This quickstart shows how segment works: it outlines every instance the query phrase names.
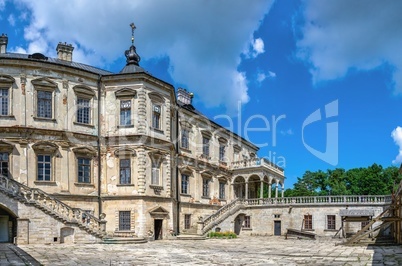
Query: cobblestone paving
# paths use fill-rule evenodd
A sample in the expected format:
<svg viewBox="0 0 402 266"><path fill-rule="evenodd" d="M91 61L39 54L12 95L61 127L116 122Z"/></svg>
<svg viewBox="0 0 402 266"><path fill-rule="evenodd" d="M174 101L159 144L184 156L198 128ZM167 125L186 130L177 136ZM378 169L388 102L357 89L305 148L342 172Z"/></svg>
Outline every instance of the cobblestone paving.
<svg viewBox="0 0 402 266"><path fill-rule="evenodd" d="M329 239L309 240L290 239L286 240L282 237L244 237L236 239L212 239L193 241L195 240L166 240L154 241L143 244L128 244L124 245L116 244L99 244L77 245L62 244L46 245L28 245L19 246L44 265L152 265L288 265L402 265L402 246L335 246L336 240Z"/></svg>
<svg viewBox="0 0 402 266"><path fill-rule="evenodd" d="M0 243L0 265L3 266L7 266L12 265L16 266L21 265L40 265L39 263L28 254L26 252L12 244L8 243Z"/></svg>

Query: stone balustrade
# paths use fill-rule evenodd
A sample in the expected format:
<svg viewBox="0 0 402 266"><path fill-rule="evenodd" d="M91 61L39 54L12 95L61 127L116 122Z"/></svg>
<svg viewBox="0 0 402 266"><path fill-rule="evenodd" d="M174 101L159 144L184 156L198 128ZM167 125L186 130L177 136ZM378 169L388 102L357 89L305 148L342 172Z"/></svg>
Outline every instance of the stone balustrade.
<svg viewBox="0 0 402 266"><path fill-rule="evenodd" d="M275 198L253 199L242 199L244 205L253 206L260 205L258 206L271 205L324 205L338 205L342 204L347 205L353 204L362 205L382 205L391 203L391 195L360 196L350 195L345 196L316 196L294 197Z"/></svg>
<svg viewBox="0 0 402 266"><path fill-rule="evenodd" d="M233 169L237 169L255 167L261 166L266 168L281 175L282 176L284 170L280 167L275 164L264 158L252 158L248 159L244 159L246 160L232 162L231 167Z"/></svg>
<svg viewBox="0 0 402 266"><path fill-rule="evenodd" d="M74 223L81 227L86 229L95 235L102 236L105 234L105 221L101 220L79 208L74 208L69 206L56 198L37 188L31 188L16 181L0 175L0 189L12 196L29 204L32 204L53 216L57 219L61 219L63 222Z"/></svg>

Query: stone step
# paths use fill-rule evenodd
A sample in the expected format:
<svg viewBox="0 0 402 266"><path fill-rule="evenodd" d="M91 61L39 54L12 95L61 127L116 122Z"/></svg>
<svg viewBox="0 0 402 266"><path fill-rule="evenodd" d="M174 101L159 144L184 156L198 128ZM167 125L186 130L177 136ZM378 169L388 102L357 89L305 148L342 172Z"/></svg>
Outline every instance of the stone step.
<svg viewBox="0 0 402 266"><path fill-rule="evenodd" d="M207 237L195 234L179 234L181 235L177 235L176 238L178 240L205 240L206 238Z"/></svg>
<svg viewBox="0 0 402 266"><path fill-rule="evenodd" d="M148 241L144 238L134 237L107 237L105 238L104 238L102 243L107 244L138 244L145 243Z"/></svg>

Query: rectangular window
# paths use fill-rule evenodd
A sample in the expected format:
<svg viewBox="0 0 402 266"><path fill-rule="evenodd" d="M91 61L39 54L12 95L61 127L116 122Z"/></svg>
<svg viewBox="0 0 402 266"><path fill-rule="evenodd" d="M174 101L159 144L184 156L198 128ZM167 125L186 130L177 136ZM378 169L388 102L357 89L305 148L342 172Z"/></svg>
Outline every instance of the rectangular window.
<svg viewBox="0 0 402 266"><path fill-rule="evenodd" d="M190 229L191 227L191 214L185 214L184 221L184 229Z"/></svg>
<svg viewBox="0 0 402 266"><path fill-rule="evenodd" d="M225 183L223 182L219 182L219 199L225 199Z"/></svg>
<svg viewBox="0 0 402 266"><path fill-rule="evenodd" d="M336 216L334 215L327 215L327 229L330 230L335 230L336 228Z"/></svg>
<svg viewBox="0 0 402 266"><path fill-rule="evenodd" d="M181 147L187 149L189 149L189 131L185 129L184 129L180 132L182 133L181 136Z"/></svg>
<svg viewBox="0 0 402 266"><path fill-rule="evenodd" d="M250 216L246 216L245 215L244 220L243 228L251 228L251 220Z"/></svg>
<svg viewBox="0 0 402 266"><path fill-rule="evenodd" d="M160 169L159 165L155 162L153 162L152 165L151 183L153 185L160 185Z"/></svg>
<svg viewBox="0 0 402 266"><path fill-rule="evenodd" d="M51 179L51 156L49 155L38 155L37 158L37 180L40 181L50 181Z"/></svg>
<svg viewBox="0 0 402 266"><path fill-rule="evenodd" d="M77 98L77 122L80 123L86 124L90 124L90 101L89 99Z"/></svg>
<svg viewBox="0 0 402 266"><path fill-rule="evenodd" d="M9 90L7 89L0 89L0 115L8 115L9 105Z"/></svg>
<svg viewBox="0 0 402 266"><path fill-rule="evenodd" d="M152 122L152 127L156 129L160 129L160 122L161 110L161 106L159 105L153 105Z"/></svg>
<svg viewBox="0 0 402 266"><path fill-rule="evenodd" d="M120 125L124 126L126 125L130 125L132 124L131 117L131 100L127 100L125 101L120 101Z"/></svg>
<svg viewBox="0 0 402 266"><path fill-rule="evenodd" d="M203 178L203 191L202 196L205 197L209 197L209 183L210 179L206 178Z"/></svg>
<svg viewBox="0 0 402 266"><path fill-rule="evenodd" d="M361 222L361 229L362 229L370 223L370 221L365 221Z"/></svg>
<svg viewBox="0 0 402 266"><path fill-rule="evenodd" d="M189 176L185 174L182 174L181 177L182 177L181 182L181 193L184 194L188 194L189 190L188 192L189 184Z"/></svg>
<svg viewBox="0 0 402 266"><path fill-rule="evenodd" d="M131 160L129 159L120 159L120 184L131 184Z"/></svg>
<svg viewBox="0 0 402 266"><path fill-rule="evenodd" d="M0 175L7 177L10 175L8 175L9 171L9 155L10 154L2 152L4 153L0 153Z"/></svg>
<svg viewBox="0 0 402 266"><path fill-rule="evenodd" d="M312 222L312 215L304 215L304 229L308 230L312 230L313 229Z"/></svg>
<svg viewBox="0 0 402 266"><path fill-rule="evenodd" d="M219 161L225 161L225 147L224 145L220 145L219 148Z"/></svg>
<svg viewBox="0 0 402 266"><path fill-rule="evenodd" d="M37 117L44 118L52 118L52 92L46 91L42 91L38 90L37 93Z"/></svg>
<svg viewBox="0 0 402 266"><path fill-rule="evenodd" d="M78 162L78 183L90 183L91 181L91 159L85 158L77 158Z"/></svg>
<svg viewBox="0 0 402 266"><path fill-rule="evenodd" d="M202 138L203 150L203 155L207 156L208 158L209 156L209 138L204 137Z"/></svg>
<svg viewBox="0 0 402 266"><path fill-rule="evenodd" d="M130 231L131 229L131 212L129 211L119 211L119 231Z"/></svg>

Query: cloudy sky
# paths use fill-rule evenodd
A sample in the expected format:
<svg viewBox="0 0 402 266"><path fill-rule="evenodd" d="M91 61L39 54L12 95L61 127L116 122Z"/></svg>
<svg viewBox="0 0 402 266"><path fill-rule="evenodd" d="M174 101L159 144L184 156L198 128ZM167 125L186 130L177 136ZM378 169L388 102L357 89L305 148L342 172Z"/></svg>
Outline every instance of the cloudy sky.
<svg viewBox="0 0 402 266"><path fill-rule="evenodd" d="M235 131L262 148L258 154L285 167L286 187L290 187L306 170L363 167L376 163L386 166L399 165L402 161L402 118L400 111L402 106L402 26L402 1L357 0L299 1L194 0L190 1L168 0L164 1L150 0L145 1L123 0L106 1L74 0L66 1L34 0L0 0L0 32L9 35L8 52L27 53L39 52L52 57L56 56L55 48L60 41L70 43L75 47L72 60L92 65L118 73L125 65L124 51L131 45L131 22L136 23L135 44L142 59L140 65L153 75L174 85L195 92L194 105L216 122Z"/></svg>

